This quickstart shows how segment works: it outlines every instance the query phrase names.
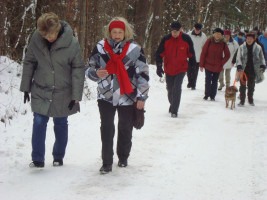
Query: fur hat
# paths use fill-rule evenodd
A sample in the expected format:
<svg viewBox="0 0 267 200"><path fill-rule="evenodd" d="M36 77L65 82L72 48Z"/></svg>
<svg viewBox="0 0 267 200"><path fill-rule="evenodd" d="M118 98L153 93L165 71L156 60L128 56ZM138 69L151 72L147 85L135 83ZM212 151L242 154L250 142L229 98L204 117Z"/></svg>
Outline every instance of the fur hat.
<svg viewBox="0 0 267 200"><path fill-rule="evenodd" d="M174 30L179 31L182 26L181 25L178 21L174 21L171 25L171 30Z"/></svg>
<svg viewBox="0 0 267 200"><path fill-rule="evenodd" d="M221 28L217 28L213 30L213 34L217 32L222 33L220 34L224 35L224 32Z"/></svg>
<svg viewBox="0 0 267 200"><path fill-rule="evenodd" d="M231 36L231 31L229 30L224 30L224 35L228 35Z"/></svg>

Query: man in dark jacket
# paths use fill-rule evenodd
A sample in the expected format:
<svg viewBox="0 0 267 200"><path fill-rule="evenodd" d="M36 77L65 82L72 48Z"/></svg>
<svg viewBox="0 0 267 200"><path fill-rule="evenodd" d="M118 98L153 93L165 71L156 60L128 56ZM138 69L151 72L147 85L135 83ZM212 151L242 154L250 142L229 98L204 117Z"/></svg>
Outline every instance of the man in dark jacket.
<svg viewBox="0 0 267 200"><path fill-rule="evenodd" d="M20 89L24 94L24 103L30 100L29 93L31 93L31 106L34 114L32 140L32 162L29 167L44 167L45 146L46 128L49 117L53 117L54 124L55 140L53 151L54 162L53 163L54 167L63 165L63 160L68 139L68 130L67 117L79 111L79 102L82 98L84 78L84 63L80 47L77 38L73 37L73 32L70 26L65 21L59 21L58 16L53 13L45 13L37 20L37 29L34 33L27 51L23 65L23 72Z"/></svg>
<svg viewBox="0 0 267 200"><path fill-rule="evenodd" d="M196 65L195 54L193 44L192 40L191 40L190 36L182 32L182 26L178 21L174 21L171 25L171 33L167 35L162 39L160 44L156 52L156 60L157 70L156 72L159 77L162 77L165 71L166 76L166 80L168 96L168 99L170 103L169 112L171 113L171 117L176 118L178 115L178 110L179 108L182 89L182 83L188 67L188 58L191 65ZM163 57L164 59L164 71L162 65Z"/></svg>

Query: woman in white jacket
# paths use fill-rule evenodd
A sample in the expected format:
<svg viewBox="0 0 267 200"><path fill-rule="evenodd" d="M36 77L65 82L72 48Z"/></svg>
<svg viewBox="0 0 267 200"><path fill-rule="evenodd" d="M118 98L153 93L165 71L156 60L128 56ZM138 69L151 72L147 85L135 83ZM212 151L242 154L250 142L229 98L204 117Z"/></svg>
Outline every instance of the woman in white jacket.
<svg viewBox="0 0 267 200"><path fill-rule="evenodd" d="M224 38L228 46L230 53L230 58L225 64L223 67L223 70L220 72L219 81L220 84L218 90L223 90L221 89L225 86L224 81L224 73L225 75L226 83L226 87L229 87L230 85L230 81L231 77L230 76L231 70L234 65L233 63L232 65L232 59L236 51L239 47L238 43L231 37L231 31L229 30L225 30L224 33Z"/></svg>

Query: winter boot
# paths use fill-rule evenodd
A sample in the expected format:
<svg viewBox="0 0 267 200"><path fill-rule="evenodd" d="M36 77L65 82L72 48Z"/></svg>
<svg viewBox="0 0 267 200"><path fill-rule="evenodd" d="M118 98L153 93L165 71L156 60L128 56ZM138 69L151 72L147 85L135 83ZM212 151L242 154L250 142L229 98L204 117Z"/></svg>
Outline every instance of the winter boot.
<svg viewBox="0 0 267 200"><path fill-rule="evenodd" d="M220 84L219 88L218 89L218 90L222 90L222 88L226 85L224 84Z"/></svg>
<svg viewBox="0 0 267 200"><path fill-rule="evenodd" d="M177 118L178 117L177 113L172 113L171 116L173 118Z"/></svg>
<svg viewBox="0 0 267 200"><path fill-rule="evenodd" d="M203 97L204 100L208 100L208 97L206 96Z"/></svg>
<svg viewBox="0 0 267 200"><path fill-rule="evenodd" d="M128 163L127 160L119 160L118 165L120 167L127 167Z"/></svg>
<svg viewBox="0 0 267 200"><path fill-rule="evenodd" d="M244 101L239 101L241 102L237 105L240 107L244 107Z"/></svg>
<svg viewBox="0 0 267 200"><path fill-rule="evenodd" d="M54 167L58 166L62 166L63 164L63 160L61 159L54 159L53 164L53 166L56 166Z"/></svg>
<svg viewBox="0 0 267 200"><path fill-rule="evenodd" d="M31 168L43 168L44 166L44 162L43 162L34 161L30 163L29 166Z"/></svg>
<svg viewBox="0 0 267 200"><path fill-rule="evenodd" d="M191 88L191 84L189 82L187 85L187 88Z"/></svg>
<svg viewBox="0 0 267 200"><path fill-rule="evenodd" d="M112 165L108 164L103 164L101 168L100 169L100 174L106 174L110 172L112 172Z"/></svg>

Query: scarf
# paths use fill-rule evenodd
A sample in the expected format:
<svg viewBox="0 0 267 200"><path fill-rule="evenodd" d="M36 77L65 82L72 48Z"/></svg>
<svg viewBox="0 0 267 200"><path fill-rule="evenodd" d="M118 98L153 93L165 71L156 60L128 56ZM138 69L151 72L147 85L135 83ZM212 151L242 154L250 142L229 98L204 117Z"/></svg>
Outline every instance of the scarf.
<svg viewBox="0 0 267 200"><path fill-rule="evenodd" d="M106 39L104 44L104 48L109 54L111 58L110 59L107 63L105 68L108 72L110 74L116 74L117 76L120 87L120 94L122 95L125 93L129 94L133 92L133 91L130 80L128 76L128 74L122 61L122 60L125 56L128 50L130 43L131 42L126 42L125 46L124 46L122 51L120 55L118 55L114 53L112 48Z"/></svg>

